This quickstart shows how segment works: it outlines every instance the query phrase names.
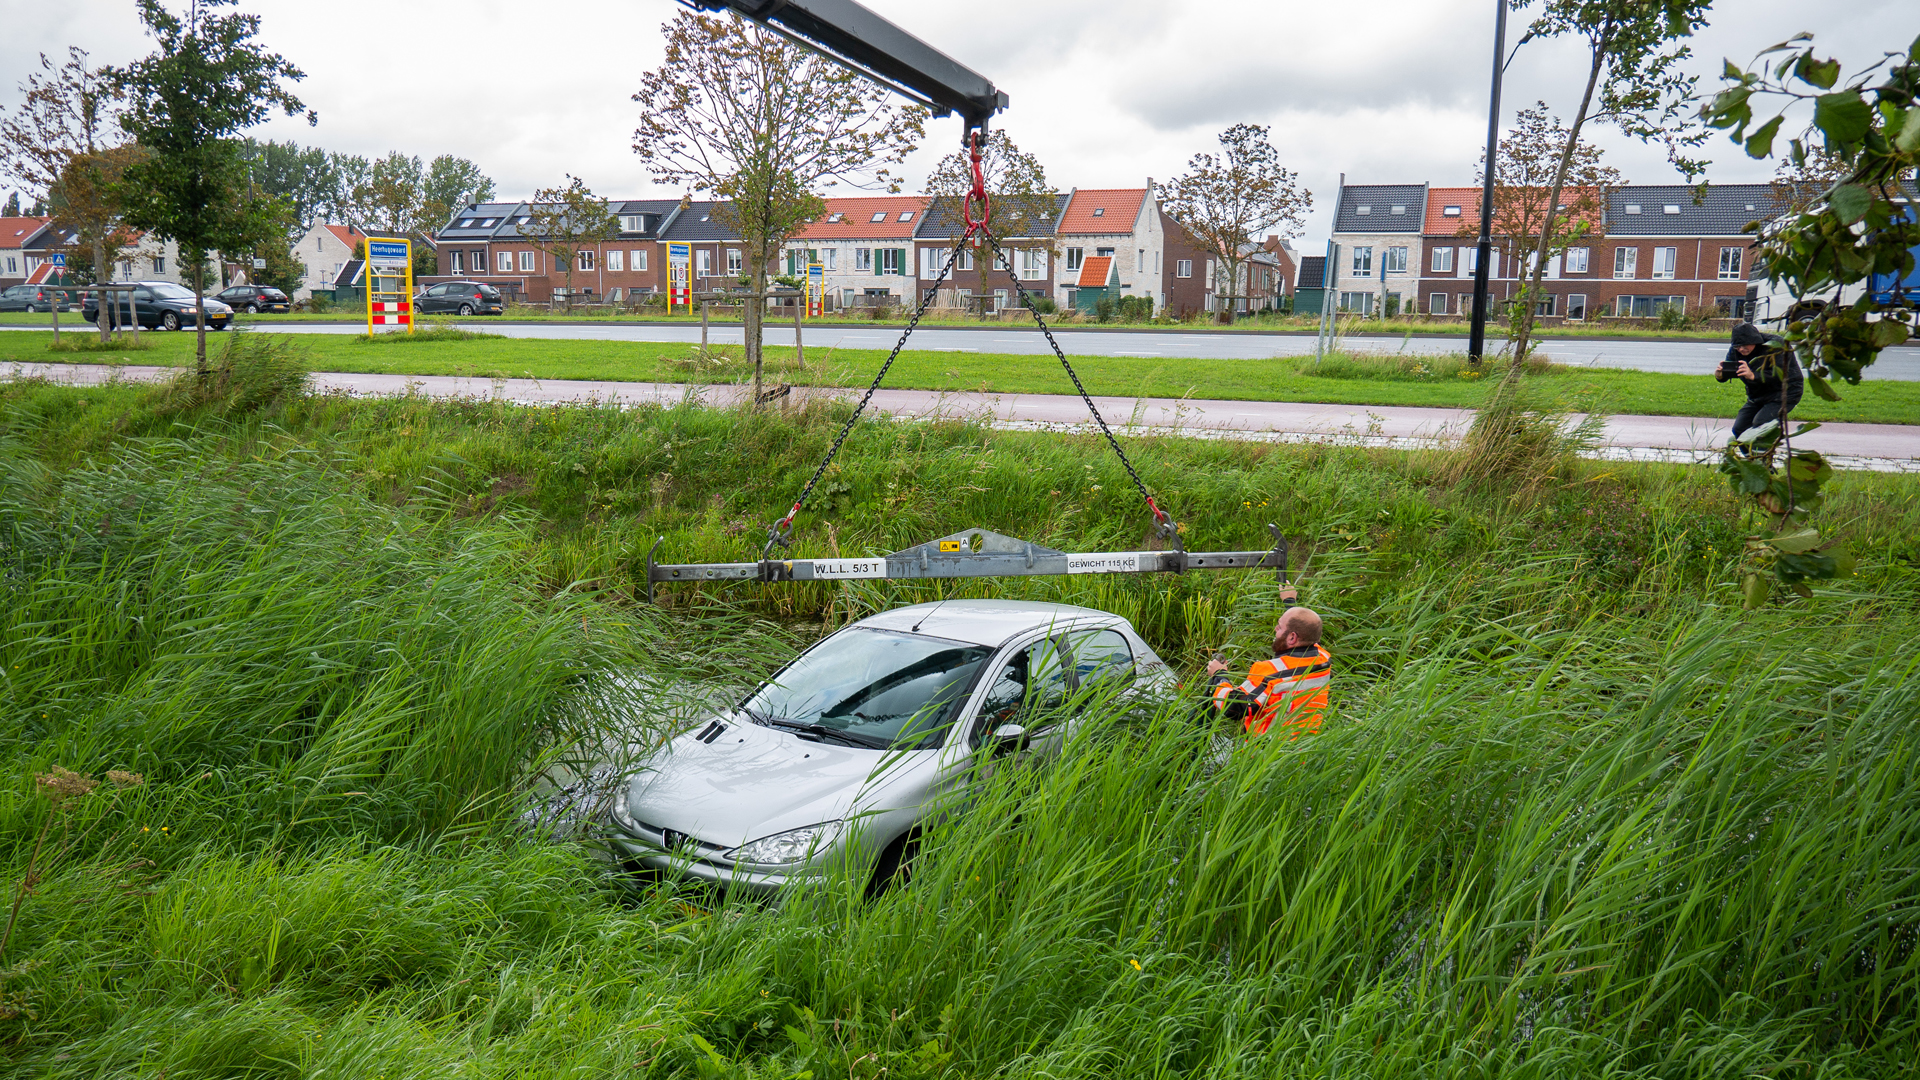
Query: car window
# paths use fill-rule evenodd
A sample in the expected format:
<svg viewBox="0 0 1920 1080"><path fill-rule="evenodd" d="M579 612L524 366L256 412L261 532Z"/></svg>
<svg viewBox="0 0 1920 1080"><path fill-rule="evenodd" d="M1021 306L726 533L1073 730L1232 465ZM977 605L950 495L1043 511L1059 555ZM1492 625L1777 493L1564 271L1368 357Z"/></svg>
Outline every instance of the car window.
<svg viewBox="0 0 1920 1080"><path fill-rule="evenodd" d="M180 300L191 301L196 299L195 294L186 288L169 283L155 283L149 287L151 295L167 300Z"/></svg>
<svg viewBox="0 0 1920 1080"><path fill-rule="evenodd" d="M971 691L991 649L922 635L869 628L852 628L826 639L788 665L740 707L754 721L777 727L804 728L814 725L847 735L850 740L878 748L919 749L938 745Z"/></svg>
<svg viewBox="0 0 1920 1080"><path fill-rule="evenodd" d="M1122 634L1112 629L1081 630L1068 636L1068 648L1074 660L1074 667L1079 685L1083 689L1093 683L1111 680L1131 680L1134 673L1134 659L1130 645Z"/></svg>
<svg viewBox="0 0 1920 1080"><path fill-rule="evenodd" d="M155 297L151 291L144 289L137 289L133 291L133 295L136 301L152 301Z"/></svg>
<svg viewBox="0 0 1920 1080"><path fill-rule="evenodd" d="M433 296L444 296L449 292L451 287L447 284L441 284L431 287L426 294Z"/></svg>
<svg viewBox="0 0 1920 1080"><path fill-rule="evenodd" d="M975 744L1004 723L1019 723L1030 728L1043 727L1052 721L1049 714L1059 709L1068 697L1067 674L1054 640L1046 639L1021 650L1003 663L988 686L974 729Z"/></svg>

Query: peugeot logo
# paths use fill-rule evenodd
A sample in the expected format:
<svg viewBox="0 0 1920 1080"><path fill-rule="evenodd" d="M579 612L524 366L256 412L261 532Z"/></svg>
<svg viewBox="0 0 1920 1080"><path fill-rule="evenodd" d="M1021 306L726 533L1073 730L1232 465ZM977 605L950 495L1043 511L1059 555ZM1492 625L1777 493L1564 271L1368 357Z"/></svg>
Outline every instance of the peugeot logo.
<svg viewBox="0 0 1920 1080"><path fill-rule="evenodd" d="M662 829L662 840L664 848L670 852L675 852L692 845L692 839L687 834L670 829Z"/></svg>

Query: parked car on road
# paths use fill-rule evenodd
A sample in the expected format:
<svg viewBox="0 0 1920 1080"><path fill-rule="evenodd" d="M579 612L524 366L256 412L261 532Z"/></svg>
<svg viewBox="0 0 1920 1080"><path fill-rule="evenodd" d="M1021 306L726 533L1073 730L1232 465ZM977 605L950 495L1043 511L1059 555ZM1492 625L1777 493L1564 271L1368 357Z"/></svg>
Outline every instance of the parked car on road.
<svg viewBox="0 0 1920 1080"><path fill-rule="evenodd" d="M281 290L267 286L241 285L228 288L217 294L217 299L236 310L251 314L261 312L285 313L290 310L290 298Z"/></svg>
<svg viewBox="0 0 1920 1080"><path fill-rule="evenodd" d="M761 893L822 876L847 860L872 868L869 888L875 892L908 872L922 829L987 766L1009 759L1052 757L1088 716L1110 714L1115 699L1168 686L1168 668L1123 617L1063 604L1014 601L950 600L896 609L863 619L815 644L750 694L740 705L673 739L645 760L638 773L612 796L608 822L615 854L632 869L675 874Z"/></svg>
<svg viewBox="0 0 1920 1080"><path fill-rule="evenodd" d="M56 302L63 311L72 309L72 297L60 288L32 285L18 285L6 289L0 296L0 312L52 312Z"/></svg>
<svg viewBox="0 0 1920 1080"><path fill-rule="evenodd" d="M194 327L196 320L196 293L182 286L164 281L132 282L135 313L140 327L173 330ZM220 300L208 298L204 303L209 329L224 330L232 324L233 309ZM120 290L114 290L108 305L108 320L115 325L126 321L126 302ZM82 316L89 322L98 322L99 289L88 290L82 305Z"/></svg>
<svg viewBox="0 0 1920 1080"><path fill-rule="evenodd" d="M439 313L497 315L504 311L503 297L499 289L489 284L466 281L455 281L431 285L414 296L415 311L422 314Z"/></svg>

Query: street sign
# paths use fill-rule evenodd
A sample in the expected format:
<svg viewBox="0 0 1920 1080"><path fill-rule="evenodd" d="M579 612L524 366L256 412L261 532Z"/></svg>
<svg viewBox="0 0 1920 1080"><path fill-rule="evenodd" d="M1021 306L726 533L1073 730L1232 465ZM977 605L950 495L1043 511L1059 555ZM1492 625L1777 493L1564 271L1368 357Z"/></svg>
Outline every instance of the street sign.
<svg viewBox="0 0 1920 1080"><path fill-rule="evenodd" d="M63 253L52 253L49 257L49 261L53 266L64 268L67 264L67 256Z"/></svg>
<svg viewBox="0 0 1920 1080"><path fill-rule="evenodd" d="M814 261L807 266L807 311L809 317L819 317L823 315L825 289L823 264Z"/></svg>
<svg viewBox="0 0 1920 1080"><path fill-rule="evenodd" d="M692 298L690 285L692 256L690 242L669 242L667 246L668 255L669 302L668 309L670 313L676 305L684 304L691 311Z"/></svg>
<svg viewBox="0 0 1920 1080"><path fill-rule="evenodd" d="M410 265L410 242L406 240L369 240L367 242L368 261L370 266L386 269L406 266Z"/></svg>
<svg viewBox="0 0 1920 1080"><path fill-rule="evenodd" d="M404 326L409 334L413 331L412 299L414 291L410 241L406 239L370 239L366 241L367 258L365 272L367 315L367 333L372 336L375 326Z"/></svg>
<svg viewBox="0 0 1920 1080"><path fill-rule="evenodd" d="M265 269L267 264L264 258L256 257L251 260L251 265L253 269Z"/></svg>

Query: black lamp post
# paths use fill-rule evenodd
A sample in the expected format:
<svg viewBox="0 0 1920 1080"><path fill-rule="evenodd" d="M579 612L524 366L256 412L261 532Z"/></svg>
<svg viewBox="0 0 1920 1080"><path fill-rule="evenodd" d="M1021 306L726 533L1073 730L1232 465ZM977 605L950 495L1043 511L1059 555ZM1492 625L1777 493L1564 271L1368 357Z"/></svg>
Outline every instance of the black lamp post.
<svg viewBox="0 0 1920 1080"><path fill-rule="evenodd" d="M1488 129L1474 279L1474 295L1468 356L1469 364L1477 366L1483 361L1487 312L1489 305L1489 280L1491 257L1491 232L1497 159L1499 109L1504 60L1504 37L1507 9L1506 0L1495 0L1496 10L1495 45L1493 56Z"/></svg>

